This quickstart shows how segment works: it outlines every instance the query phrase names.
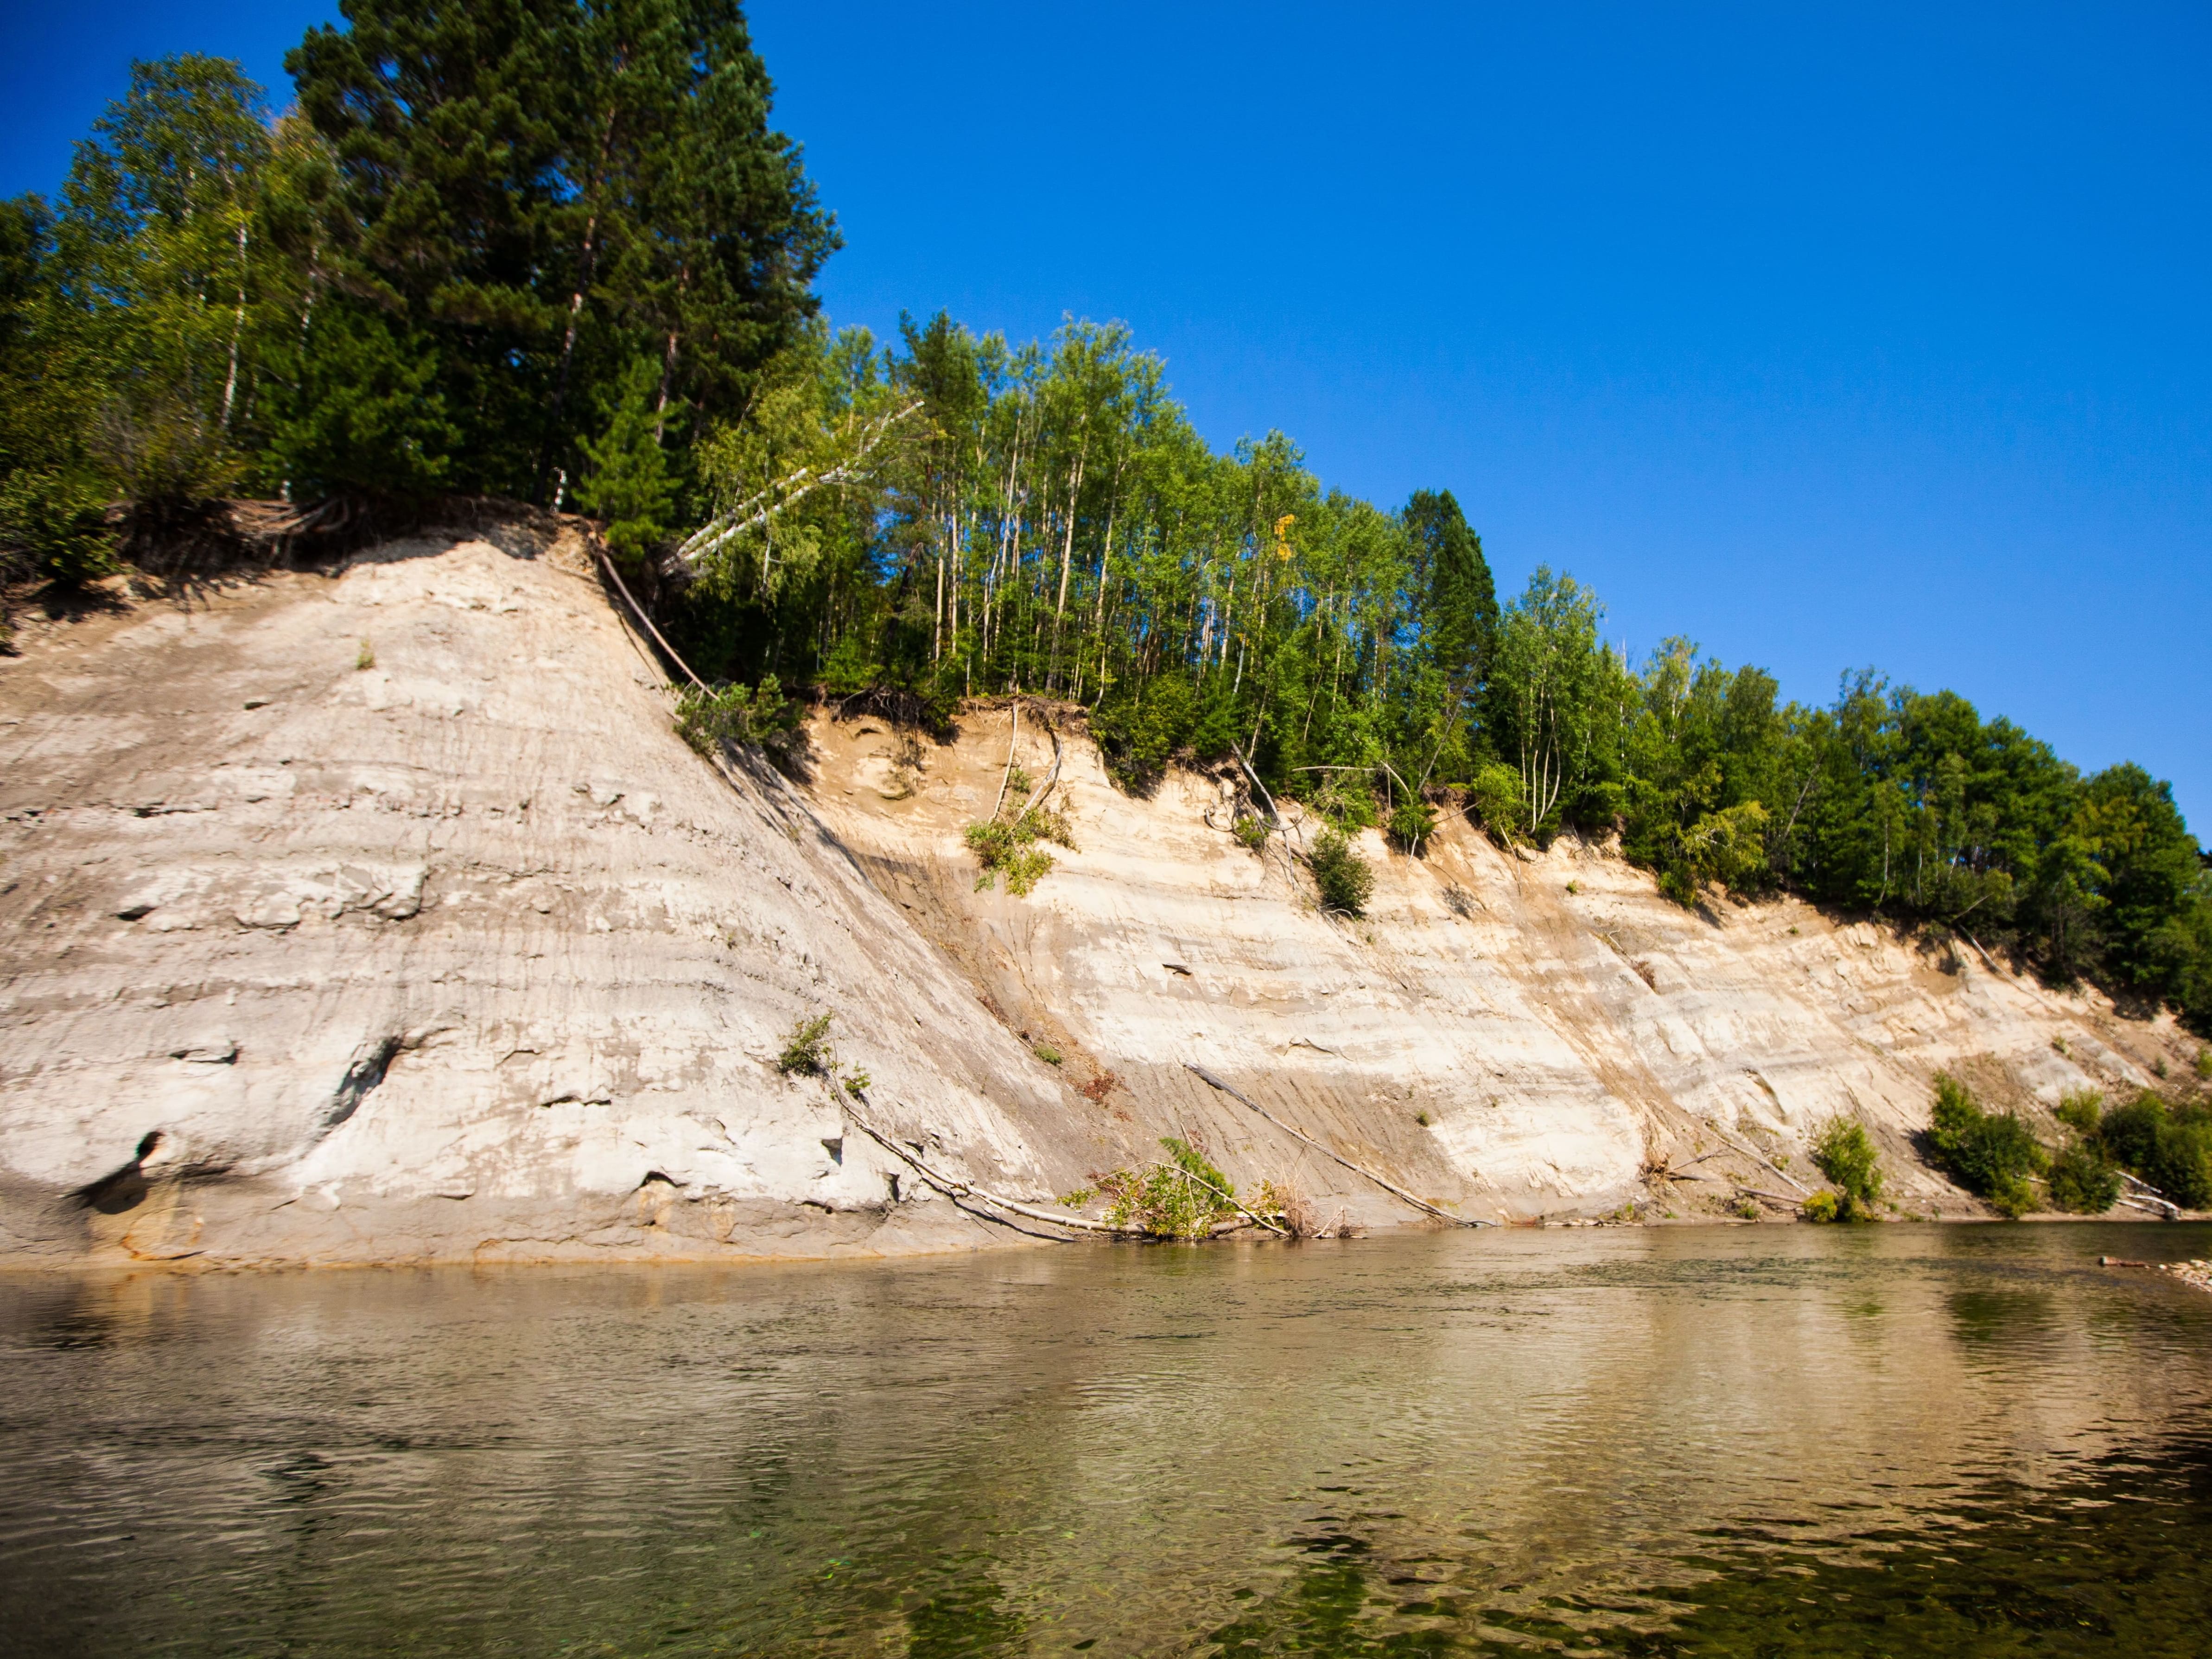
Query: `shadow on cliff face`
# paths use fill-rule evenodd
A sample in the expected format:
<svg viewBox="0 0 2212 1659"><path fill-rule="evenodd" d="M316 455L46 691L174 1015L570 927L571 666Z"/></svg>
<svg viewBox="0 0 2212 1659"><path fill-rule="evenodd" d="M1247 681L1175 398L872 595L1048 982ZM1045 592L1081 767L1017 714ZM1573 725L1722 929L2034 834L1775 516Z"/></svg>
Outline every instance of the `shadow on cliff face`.
<svg viewBox="0 0 2212 1659"><path fill-rule="evenodd" d="M157 1152L164 1139L162 1132L155 1129L142 1138L131 1159L115 1170L77 1189L72 1196L82 1207L110 1216L123 1214L137 1208L146 1199L151 1185L143 1168L148 1158Z"/></svg>

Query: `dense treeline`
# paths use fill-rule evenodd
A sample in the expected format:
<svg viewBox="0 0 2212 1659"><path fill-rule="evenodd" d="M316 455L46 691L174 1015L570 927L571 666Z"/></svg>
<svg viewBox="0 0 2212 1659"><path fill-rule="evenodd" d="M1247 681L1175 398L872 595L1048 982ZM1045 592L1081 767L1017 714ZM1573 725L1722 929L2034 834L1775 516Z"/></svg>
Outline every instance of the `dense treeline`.
<svg viewBox="0 0 2212 1659"><path fill-rule="evenodd" d="M584 442L605 425L620 388L641 380L672 477L684 478L697 440L744 413L760 371L814 310L811 280L836 240L789 142L768 128L769 84L734 0L505 0L454 9L349 0L347 29L315 28L288 58L298 104L276 120L234 63L191 55L135 66L130 91L82 144L56 204L25 198L0 207L0 532L20 558L66 578L98 562L105 508L120 497L157 524L168 509L240 489L316 501L338 491L403 496L474 491L549 501L586 467Z"/></svg>
<svg viewBox="0 0 2212 1659"><path fill-rule="evenodd" d="M1014 690L1083 705L1124 785L1143 791L1176 758L1229 763L1349 828L1377 823L1413 854L1444 814L1463 811L1501 838L1540 843L1569 828L1620 840L1677 901L1780 890L1952 933L2212 1025L2212 878L2166 787L2130 765L2085 777L2038 741L1959 699L1852 675L1829 707L1787 704L1763 671L1726 668L1679 639L1633 664L1602 642L1596 597L1547 569L1502 605L1480 542L1449 492L1419 492L1396 512L1324 489L1279 433L1219 454L1200 438L1124 328L1070 321L1046 344L977 337L941 314L885 343L819 321L810 286L836 239L789 142L769 128L767 77L730 0L508 0L462 14L359 0L291 55L298 106L276 119L233 64L189 57L148 65L81 149L58 201L0 204L0 541L21 565L66 581L114 556L118 502L126 535L205 498L244 489L309 501L483 491L589 508L700 670L732 683L901 690L928 708Z"/></svg>

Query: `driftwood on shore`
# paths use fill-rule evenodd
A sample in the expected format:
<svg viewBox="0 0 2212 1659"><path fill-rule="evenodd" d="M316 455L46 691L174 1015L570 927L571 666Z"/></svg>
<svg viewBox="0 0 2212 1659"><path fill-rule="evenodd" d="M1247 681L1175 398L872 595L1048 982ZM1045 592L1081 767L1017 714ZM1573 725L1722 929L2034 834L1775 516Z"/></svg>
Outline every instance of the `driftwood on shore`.
<svg viewBox="0 0 2212 1659"><path fill-rule="evenodd" d="M1797 1181L1753 1147L1735 1139L1708 1120L1706 1125L1730 1149L1759 1164L1794 1189L1799 1200L1811 1195L1811 1190ZM1784 1201L1795 1202L1798 1200L1788 1200ZM1745 1191L1755 1191L1746 1187Z"/></svg>
<svg viewBox="0 0 2212 1659"><path fill-rule="evenodd" d="M978 1186L936 1171L914 1153L873 1127L847 1103L840 1103L845 1114L865 1134L916 1171L929 1186L957 1203L968 1199L1010 1213L1075 1231L1130 1237L1143 1237L1141 1230L1119 1226L1080 1217L1055 1213L999 1195Z"/></svg>

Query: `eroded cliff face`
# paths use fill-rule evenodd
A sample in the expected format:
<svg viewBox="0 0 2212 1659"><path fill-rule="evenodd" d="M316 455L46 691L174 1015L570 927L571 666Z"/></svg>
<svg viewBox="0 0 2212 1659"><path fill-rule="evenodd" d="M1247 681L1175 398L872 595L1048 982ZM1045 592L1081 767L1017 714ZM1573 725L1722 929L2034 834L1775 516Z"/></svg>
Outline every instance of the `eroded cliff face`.
<svg viewBox="0 0 2212 1659"><path fill-rule="evenodd" d="M702 760L676 738L662 678L608 601L573 534L544 529L386 544L326 575L282 573L40 629L0 671L0 1255L15 1263L113 1259L225 1263L813 1255L966 1247L1020 1237L949 1203L856 1127L856 1114L942 1170L1039 1205L1178 1133L1201 1137L1235 1179L1295 1186L1318 1212L1374 1228L1421 1218L1187 1070L1197 1064L1344 1156L1470 1218L1717 1212L1750 1189L1790 1198L1808 1134L1838 1111L1873 1124L1912 1208L1971 1208L1911 1158L1935 1069L1960 1069L2001 1103L2046 1107L2068 1088L2134 1086L2194 1052L2173 1030L2015 979L1972 951L1947 960L1793 904L1680 911L1613 856L1570 844L1520 859L1455 824L1419 860L1366 846L1380 879L1364 922L1324 917L1282 854L1255 857L1228 836L1221 779L1178 774L1150 801L1119 794L1071 714L1058 716L1062 781L1079 843L1026 899L978 890L961 829L989 811L1009 750L1011 709L972 708L947 746L872 719L816 720L812 781ZM795 1024L825 1012L842 1060L872 1079L855 1099L775 1063ZM1042 779L1054 744L1032 708L1015 752Z"/></svg>
<svg viewBox="0 0 2212 1659"><path fill-rule="evenodd" d="M674 737L661 680L624 632L575 544L514 533L492 542L429 538L384 546L330 577L283 573L178 603L138 604L33 641L0 672L5 873L0 879L0 1245L9 1255L321 1261L787 1254L941 1247L992 1234L911 1184L891 1203L892 1159L853 1133L823 1080L782 1076L774 1063L797 1021L832 1007L840 1054L872 1075L879 1115L1005 1187L1048 1195L1085 1158L1042 1155L1038 1125L1060 1133L1064 1091L866 880L790 786L767 769L720 771Z"/></svg>
<svg viewBox="0 0 2212 1659"><path fill-rule="evenodd" d="M978 890L959 831L991 811L1008 755L1039 781L1051 772L1054 737L1034 708L1018 732L1006 708L969 711L952 745L916 744L880 721L817 721L817 795L830 825L1018 1026L1069 1056L1072 1072L1121 1079L1108 1097L1138 1117L1200 1125L1253 1176L1285 1173L1370 1225L1407 1217L1371 1186L1304 1156L1183 1069L1194 1060L1340 1148L1472 1216L1603 1214L1632 1201L1645 1216L1711 1214L1766 1194L1765 1212L1783 1214L1813 1171L1806 1146L1832 1116L1859 1117L1883 1146L1893 1195L1914 1213L1981 1212L1919 1161L1911 1137L1927 1124L1936 1072L1964 1075L1989 1103L2042 1115L2070 1090L2148 1087L2154 1065L2181 1077L2197 1048L2167 1020L2126 1020L2095 992L2059 994L2004 969L1969 943L1936 951L1872 923L1838 924L1796 902L1680 908L1617 855L1566 839L1541 854L1506 853L1462 821L1448 822L1419 860L1390 851L1372 830L1360 848L1377 872L1374 900L1358 922L1320 914L1309 880L1280 852L1255 855L1229 835L1235 777L1174 774L1149 802L1117 792L1073 714L1060 714L1060 782L1078 842L1026 899ZM1292 841L1310 833L1289 805Z"/></svg>

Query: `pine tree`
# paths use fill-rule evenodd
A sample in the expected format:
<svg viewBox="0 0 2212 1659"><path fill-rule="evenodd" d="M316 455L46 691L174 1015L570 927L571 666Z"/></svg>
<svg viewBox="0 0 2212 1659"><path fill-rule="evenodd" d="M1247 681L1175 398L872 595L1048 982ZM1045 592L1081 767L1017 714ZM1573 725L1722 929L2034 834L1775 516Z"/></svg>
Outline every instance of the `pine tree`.
<svg viewBox="0 0 2212 1659"><path fill-rule="evenodd" d="M578 501L605 520L605 539L611 550L635 562L666 539L671 527L667 517L673 493L666 459L656 435L653 403L659 380L658 366L650 356L635 359L622 383L612 416L599 441L582 446L591 468L574 489Z"/></svg>
<svg viewBox="0 0 2212 1659"><path fill-rule="evenodd" d="M574 106L576 8L562 0L482 0L471 5L424 7L410 0L349 0L346 28L317 27L287 58L304 114L331 147L337 172L325 256L332 289L328 307L377 313L384 335L408 352L428 351L436 375L432 387L453 425L451 457L425 458L454 488L521 495L529 492L574 256L557 233L579 124ZM339 332L355 343L374 338L376 329L365 324Z"/></svg>
<svg viewBox="0 0 2212 1659"><path fill-rule="evenodd" d="M639 355L655 360L654 421L682 445L742 410L756 377L815 308L810 283L836 240L790 141L767 126L771 88L733 0L505 0L428 10L406 0L349 0L347 29L316 28L289 58L305 114L331 146L341 182L332 198L327 252L334 304L381 311L396 334L435 349L438 392L456 431L448 475L452 487L543 498L555 469L575 470L590 411L607 407Z"/></svg>
<svg viewBox="0 0 2212 1659"><path fill-rule="evenodd" d="M1425 574L1425 623L1434 662L1455 685L1471 692L1483 676L1493 651L1499 612L1493 578L1477 538L1450 492L1414 491L1403 514Z"/></svg>

